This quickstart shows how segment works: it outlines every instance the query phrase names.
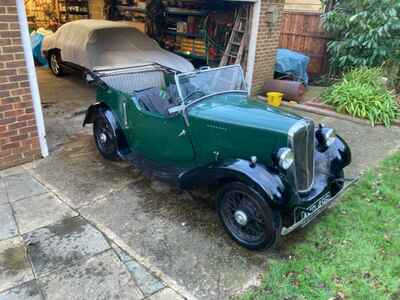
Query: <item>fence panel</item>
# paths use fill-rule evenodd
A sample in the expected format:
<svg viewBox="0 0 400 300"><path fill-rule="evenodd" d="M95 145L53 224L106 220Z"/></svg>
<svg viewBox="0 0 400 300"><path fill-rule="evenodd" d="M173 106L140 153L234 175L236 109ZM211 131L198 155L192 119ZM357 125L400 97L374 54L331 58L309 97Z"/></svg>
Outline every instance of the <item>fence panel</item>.
<svg viewBox="0 0 400 300"><path fill-rule="evenodd" d="M309 56L311 59L308 70L310 77L318 77L326 72L328 60L327 51L327 44L328 38L322 27L320 19L320 12L315 12L284 11L284 15L281 30L279 48L286 48L303 53Z"/></svg>

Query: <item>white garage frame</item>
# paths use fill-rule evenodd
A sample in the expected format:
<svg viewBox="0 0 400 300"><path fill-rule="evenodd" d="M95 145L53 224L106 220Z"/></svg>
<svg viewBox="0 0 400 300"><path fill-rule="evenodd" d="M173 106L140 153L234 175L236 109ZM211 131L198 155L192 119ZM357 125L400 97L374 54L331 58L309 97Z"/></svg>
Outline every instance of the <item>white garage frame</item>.
<svg viewBox="0 0 400 300"><path fill-rule="evenodd" d="M28 26L24 3L23 0L17 0L16 2L22 42L23 46L24 56L26 64L27 69L30 88L32 97L34 113L35 117L38 134L39 143L42 157L47 157L49 154L48 147L46 139L46 134L44 121L38 84L32 51Z"/></svg>
<svg viewBox="0 0 400 300"><path fill-rule="evenodd" d="M38 136L40 147L42 157L47 157L49 153L46 137L46 132L38 84L34 62L33 55L31 49L31 45L26 14L25 7L23 0L16 0L18 16L24 53L30 87L32 96L33 106L38 133ZM260 18L261 0L230 0L228 1L241 2L249 2L253 3L251 26L249 41L249 46L247 62L246 81L250 92L251 91L254 68L256 52L257 35L258 33Z"/></svg>

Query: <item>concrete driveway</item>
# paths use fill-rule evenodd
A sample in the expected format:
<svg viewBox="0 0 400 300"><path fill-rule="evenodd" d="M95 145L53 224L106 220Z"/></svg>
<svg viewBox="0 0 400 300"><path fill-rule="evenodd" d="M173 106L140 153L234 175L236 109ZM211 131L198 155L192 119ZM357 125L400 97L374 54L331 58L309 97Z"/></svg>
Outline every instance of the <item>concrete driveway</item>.
<svg viewBox="0 0 400 300"><path fill-rule="evenodd" d="M225 299L258 282L261 274L265 271L270 258L284 258L290 255L290 249L293 243L301 243L303 234L307 229L292 234L284 238L281 245L278 249L260 252L250 252L240 247L231 240L222 228L211 201L192 198L189 194L153 179L147 178L138 170L123 162L115 163L104 161L96 151L90 128L84 130L79 127L84 117L81 112L89 103L94 101L92 90L69 76L64 79L57 78L43 83L48 73L41 70L38 74L43 101L52 103L49 109L45 110L47 126L58 125L48 129L52 152L51 156L29 166L28 171L32 176L66 203L79 215L102 231L105 235L127 251L147 268L158 271L161 277L201 299ZM353 152L353 164L346 171L346 175L354 176L374 165L400 147L400 128L374 128L345 121L311 114L306 115L317 121L333 127L348 141ZM50 101L53 89L62 89L57 98ZM311 226L317 226L324 216L320 216Z"/></svg>

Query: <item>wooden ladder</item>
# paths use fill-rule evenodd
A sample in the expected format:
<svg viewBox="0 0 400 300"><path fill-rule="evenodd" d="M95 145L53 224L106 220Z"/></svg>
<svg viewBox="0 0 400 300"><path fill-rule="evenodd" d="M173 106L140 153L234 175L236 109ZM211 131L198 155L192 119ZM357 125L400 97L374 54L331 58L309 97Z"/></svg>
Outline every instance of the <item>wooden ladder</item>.
<svg viewBox="0 0 400 300"><path fill-rule="evenodd" d="M241 64L245 50L248 38L249 11L249 7L247 5L244 7L238 8L235 13L235 21L234 25L232 29L231 35L224 53L219 66L225 66L229 64Z"/></svg>

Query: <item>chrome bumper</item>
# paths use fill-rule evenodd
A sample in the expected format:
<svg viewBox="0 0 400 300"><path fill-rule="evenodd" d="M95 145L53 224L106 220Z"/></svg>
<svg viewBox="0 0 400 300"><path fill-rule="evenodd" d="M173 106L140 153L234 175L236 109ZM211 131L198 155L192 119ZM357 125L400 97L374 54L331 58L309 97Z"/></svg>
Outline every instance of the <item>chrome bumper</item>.
<svg viewBox="0 0 400 300"><path fill-rule="evenodd" d="M300 227L301 228L305 227L308 224L314 219L321 213L325 210L336 200L352 185L357 181L358 181L358 178L354 179L352 179L349 183L345 184L341 190L333 197L331 198L318 208L317 209L313 211L305 217L295 223L291 226L287 228L288 227L283 227L281 231L281 235L283 236L288 234Z"/></svg>

